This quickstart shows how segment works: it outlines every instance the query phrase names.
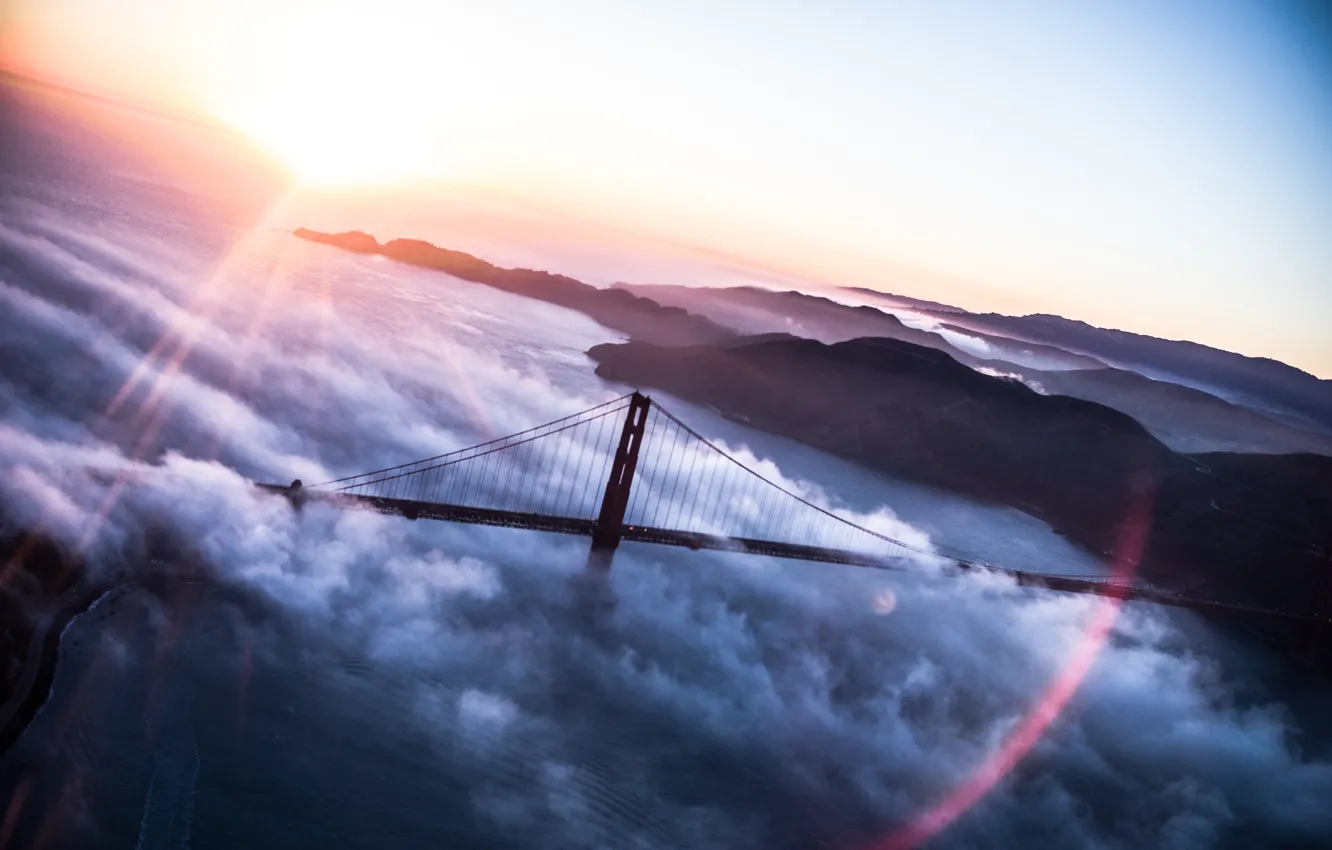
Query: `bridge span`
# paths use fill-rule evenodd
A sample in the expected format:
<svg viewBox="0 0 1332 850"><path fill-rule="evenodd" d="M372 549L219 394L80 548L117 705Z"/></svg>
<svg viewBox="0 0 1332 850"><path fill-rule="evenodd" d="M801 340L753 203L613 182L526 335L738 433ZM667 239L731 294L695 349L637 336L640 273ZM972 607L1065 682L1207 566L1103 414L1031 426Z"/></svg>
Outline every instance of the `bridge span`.
<svg viewBox="0 0 1332 850"><path fill-rule="evenodd" d="M300 482L257 485L285 496L299 506L314 501L398 516L585 536L591 539L589 569L608 570L621 540L704 550L713 550L888 570L935 571L942 575L983 572L1007 575L1022 586L1195 609L1321 622L1310 613L1273 610L1152 587L1147 584L1013 568L919 548L868 527L763 474L705 438L638 391L522 432L444 454L306 487Z"/></svg>

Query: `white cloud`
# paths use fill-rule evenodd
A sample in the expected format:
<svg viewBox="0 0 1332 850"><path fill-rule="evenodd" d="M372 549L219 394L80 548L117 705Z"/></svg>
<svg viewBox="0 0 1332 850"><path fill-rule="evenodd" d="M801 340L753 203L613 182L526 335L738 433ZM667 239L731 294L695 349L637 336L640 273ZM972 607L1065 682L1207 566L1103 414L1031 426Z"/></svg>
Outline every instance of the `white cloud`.
<svg viewBox="0 0 1332 850"><path fill-rule="evenodd" d="M75 541L104 513L97 563L137 567L152 534L217 570L225 584L266 599L275 620L231 625L255 646L255 665L305 675L306 713L359 705L387 729L410 728L431 746L428 768L466 779L470 811L498 835L528 846L651 846L860 845L956 789L1019 722L1081 644L1098 601L1019 589L1000 577L935 578L625 544L602 591L569 580L581 571L587 542L574 538L404 520L310 504L300 510L250 487L245 475L310 479L424 456L550 420L618 394L598 382L581 356L588 325L561 343L562 310L538 305L530 345L507 336L511 296L395 268L367 281L363 261L333 252L287 254L289 241L259 245L216 283L219 301L194 300L190 282L107 240L5 220L0 236L7 271L0 341L3 362L0 491L7 514ZM1243 829L1302 838L1331 832L1332 769L1318 746L1297 745L1299 716L1270 697L1250 697L1254 667L1229 667L1234 653L1183 614L1129 605L1075 699L1017 770L943 836L942 846L1212 846ZM843 517L926 550L935 542L885 507L856 512L839 502L833 481L820 486L737 443L726 450L770 480ZM155 340L187 328L195 344L176 373L152 356L144 384L162 388L148 422L161 421L141 458L127 453L146 433L131 425L146 395L133 395L126 419L101 414ZM250 335L251 304L265 304L264 331ZM756 504L737 503L735 515L759 521ZM69 375L68 385L47 386L49 374ZM53 259L78 247L79 263ZM454 332L454 320L484 333Z"/></svg>
<svg viewBox="0 0 1332 850"><path fill-rule="evenodd" d="M1034 391L1043 395L1049 394L1043 385L1040 381L1030 380L1019 374L999 370L989 367L976 367L976 371L991 377L1001 378L1020 382Z"/></svg>

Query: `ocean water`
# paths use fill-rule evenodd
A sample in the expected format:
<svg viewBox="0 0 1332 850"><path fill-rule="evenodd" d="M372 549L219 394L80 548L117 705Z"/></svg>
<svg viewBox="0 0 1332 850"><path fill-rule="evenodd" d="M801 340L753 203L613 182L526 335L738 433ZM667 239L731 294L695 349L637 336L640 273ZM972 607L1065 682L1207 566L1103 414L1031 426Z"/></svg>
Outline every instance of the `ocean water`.
<svg viewBox="0 0 1332 850"><path fill-rule="evenodd" d="M931 846L1283 846L1332 836L1329 740L1308 718L1332 705L1320 685L1293 686L1285 663L1220 636L1190 614L1128 605L1102 642L1089 631L1103 602L1023 590L975 576L952 581L626 544L605 588L581 582L586 542L537 533L423 523L315 507L298 512L254 492L245 479L314 481L438 453L523 429L625 393L595 376L586 348L622 337L579 314L444 276L302 243L288 229L357 227L541 261L522 245L505 245L492 208L475 230L455 208L432 219L428 192L356 198L295 190L257 153L226 133L104 103L9 85L0 90L6 145L0 158L0 454L11 473L0 486L6 513L89 545L98 562L139 573L207 563L217 580L114 590L66 630L51 700L0 764L0 845L19 847L864 847L888 836L971 782L1068 676L1087 676L996 780ZM965 554L1057 573L1098 573L1102 565L1021 513L894 481L663 395L660 399L697 429L849 509ZM176 543L159 564L142 555L152 534ZM446 232L383 230L403 222L448 221Z"/></svg>

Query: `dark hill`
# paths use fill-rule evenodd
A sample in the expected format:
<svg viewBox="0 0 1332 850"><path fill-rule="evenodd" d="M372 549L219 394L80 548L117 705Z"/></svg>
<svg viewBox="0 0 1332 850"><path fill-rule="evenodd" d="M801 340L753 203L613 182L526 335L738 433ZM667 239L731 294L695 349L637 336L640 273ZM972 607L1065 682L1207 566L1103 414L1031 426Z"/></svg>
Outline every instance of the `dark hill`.
<svg viewBox="0 0 1332 850"><path fill-rule="evenodd" d="M874 469L1026 510L1093 553L1113 550L1127 516L1143 515L1151 522L1141 574L1153 580L1228 601L1301 610L1312 604L1311 593L1329 583L1325 552L1332 543L1332 458L1310 455L1185 455L1171 451L1130 416L1096 403L1070 397L1040 395L1017 381L985 376L939 352L894 340L862 339L829 345L807 340L774 340L751 345L705 346L669 350L641 343L596 346L590 351L601 377L634 385L657 387Z"/></svg>
<svg viewBox="0 0 1332 850"><path fill-rule="evenodd" d="M870 306L851 306L821 296L792 291L783 292L746 286L725 288L615 284L664 305L679 307L742 333L759 334L786 332L832 344L862 337L891 338L942 351L962 363L992 374L1020 377L1042 391L1092 400L1131 415L1175 451L1314 452L1332 456L1332 436L1283 422L1191 387L1146 377L1134 371L1108 368L1099 360L1049 346L986 333L946 323L937 332L910 327L893 314ZM970 344L955 340L948 331L956 331L972 339Z"/></svg>
<svg viewBox="0 0 1332 850"><path fill-rule="evenodd" d="M13 528L0 514L0 567L3 571L0 594L0 753L4 752L16 739L43 703L53 677L61 630L68 621L92 602L93 593L76 593L85 572L83 564L45 536Z"/></svg>

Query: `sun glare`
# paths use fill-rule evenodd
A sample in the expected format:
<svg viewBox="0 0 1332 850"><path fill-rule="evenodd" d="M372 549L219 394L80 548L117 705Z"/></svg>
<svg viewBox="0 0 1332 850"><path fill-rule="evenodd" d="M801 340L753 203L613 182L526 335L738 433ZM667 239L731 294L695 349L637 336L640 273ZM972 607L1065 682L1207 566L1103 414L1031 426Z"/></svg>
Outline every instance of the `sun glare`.
<svg viewBox="0 0 1332 850"><path fill-rule="evenodd" d="M358 116L342 114L344 110L296 110L289 114L237 121L241 129L257 141L303 182L324 185L356 185L397 181L439 170L439 161L430 162L416 147L412 134L417 131L401 122L388 122L372 119L357 120Z"/></svg>
<svg viewBox="0 0 1332 850"><path fill-rule="evenodd" d="M303 90L299 82L283 84L275 80L267 91L256 93L230 111L228 120L260 144L303 182L325 185L351 185L388 182L423 176L438 176L449 167L436 119L413 108L407 96L384 93L361 97L341 86L320 90Z"/></svg>
<svg viewBox="0 0 1332 850"><path fill-rule="evenodd" d="M348 20L328 15L294 21L276 19L262 34L252 33L254 53L261 61L231 71L217 88L217 115L256 140L303 182L340 185L378 183L424 176L441 176L451 170L437 83L421 64L423 52L405 46L403 37L380 37Z"/></svg>

